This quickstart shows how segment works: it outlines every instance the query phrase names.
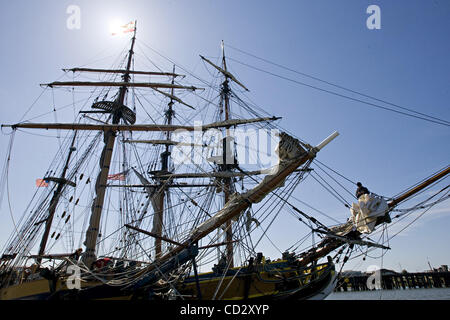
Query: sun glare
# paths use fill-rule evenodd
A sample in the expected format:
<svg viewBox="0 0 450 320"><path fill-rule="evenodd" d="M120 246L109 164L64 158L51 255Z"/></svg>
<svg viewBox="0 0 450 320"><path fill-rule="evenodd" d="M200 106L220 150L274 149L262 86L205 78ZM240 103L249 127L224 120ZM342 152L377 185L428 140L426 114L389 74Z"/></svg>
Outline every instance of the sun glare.
<svg viewBox="0 0 450 320"><path fill-rule="evenodd" d="M117 20L111 20L109 24L109 30L110 34L114 35L121 34L122 26L126 24L122 21L115 19Z"/></svg>

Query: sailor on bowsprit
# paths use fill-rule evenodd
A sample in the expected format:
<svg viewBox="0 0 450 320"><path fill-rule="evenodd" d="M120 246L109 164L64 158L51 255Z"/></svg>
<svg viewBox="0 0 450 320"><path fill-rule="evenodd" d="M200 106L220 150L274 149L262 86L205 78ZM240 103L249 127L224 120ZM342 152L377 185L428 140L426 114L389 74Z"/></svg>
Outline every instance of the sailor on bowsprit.
<svg viewBox="0 0 450 320"><path fill-rule="evenodd" d="M370 192L367 188L363 186L361 182L357 182L357 187L358 187L355 194L357 199L361 198L359 197L365 194L370 194Z"/></svg>

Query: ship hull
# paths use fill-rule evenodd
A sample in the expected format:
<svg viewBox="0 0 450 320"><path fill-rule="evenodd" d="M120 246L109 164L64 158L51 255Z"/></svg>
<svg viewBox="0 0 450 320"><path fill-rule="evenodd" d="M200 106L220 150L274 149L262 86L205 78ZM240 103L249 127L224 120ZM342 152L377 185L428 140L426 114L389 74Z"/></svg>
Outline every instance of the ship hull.
<svg viewBox="0 0 450 320"><path fill-rule="evenodd" d="M37 279L10 286L0 289L0 300L57 300L64 296L68 296L75 297L78 290L72 290L68 289L64 280L57 280L53 284L52 280L42 279ZM82 289L99 286L99 281L89 281L82 284Z"/></svg>
<svg viewBox="0 0 450 320"><path fill-rule="evenodd" d="M308 268L297 268L284 261L262 265L251 271L241 268L236 268L229 271L226 276L210 273L198 275L198 285L195 277L190 277L177 287L178 291L184 299L227 300L265 299L272 300L290 300L323 299L331 293L334 289L336 275L334 265L330 263L315 266L314 269ZM197 287L201 288L198 295Z"/></svg>
<svg viewBox="0 0 450 320"><path fill-rule="evenodd" d="M186 300L269 300L302 300L309 299L316 300L326 298L334 289L336 275L334 265L330 263L315 266L313 269L309 268L297 269L285 261L262 264L251 270L243 267L230 269L225 276L211 272L198 275L198 283L196 277L189 277L176 287L179 295ZM154 287L150 289L130 291L120 287L113 287L94 281L83 282L82 290L69 290L66 286L64 281L59 280L55 283L45 279L38 279L0 289L0 300L108 300L161 299L161 295L154 295L155 291L165 292L159 288ZM200 290L200 295L197 291L198 286Z"/></svg>

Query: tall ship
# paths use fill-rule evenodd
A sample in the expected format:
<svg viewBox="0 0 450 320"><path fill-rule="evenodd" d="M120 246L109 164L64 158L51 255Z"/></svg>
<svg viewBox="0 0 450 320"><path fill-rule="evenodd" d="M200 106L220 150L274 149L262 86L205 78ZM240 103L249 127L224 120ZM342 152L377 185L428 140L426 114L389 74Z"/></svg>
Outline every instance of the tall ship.
<svg viewBox="0 0 450 320"><path fill-rule="evenodd" d="M0 300L92 300L103 299L156 300L238 300L255 299L284 300L323 299L335 289L338 272L335 265L346 262L356 248L389 250L388 245L367 238L375 230L388 227L397 216L390 216L404 201L445 178L450 170L448 166L390 199L365 191L348 207L349 221L331 226L320 221L318 216L300 209L294 193L314 170L313 166L323 149L340 135L336 132L308 143L279 126L281 118L266 113L239 96L249 90L238 76L230 72L224 48L219 60L199 57L214 78L211 82L195 79L204 86L191 84L181 68L174 65L171 70L156 69L149 71L135 70L136 22L128 29L132 34L131 43L119 66L106 69L81 67L63 70L67 76L73 75L72 81L57 81L42 85L52 90L66 90L72 96L77 88L89 88L89 96L80 103L74 99L75 119L70 122L23 122L2 125L2 129L11 131L9 153L13 148L14 136L24 129L59 132L58 150L46 172L37 173L36 191L21 218L15 225L0 257ZM298 241L273 260L261 248L262 241L271 241L268 231L286 218L287 212L311 231L307 234L297 235ZM265 167L251 157L258 158L261 144L267 156L272 149L274 155ZM441 195L449 191L444 188L420 206L431 206L446 198ZM2 179L7 179L11 158L7 156ZM86 74L87 80L77 81ZM259 141L258 146L247 141Z"/></svg>

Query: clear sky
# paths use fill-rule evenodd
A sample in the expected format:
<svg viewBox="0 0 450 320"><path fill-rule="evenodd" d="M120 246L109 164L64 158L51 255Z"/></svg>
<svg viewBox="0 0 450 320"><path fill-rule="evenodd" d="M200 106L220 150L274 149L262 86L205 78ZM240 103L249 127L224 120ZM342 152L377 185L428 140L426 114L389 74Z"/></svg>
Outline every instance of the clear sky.
<svg viewBox="0 0 450 320"><path fill-rule="evenodd" d="M240 1L234 0L148 1L52 1L48 0L30 1L19 0L2 3L0 31L2 41L0 90L1 106L0 123L14 123L19 121L42 91L38 84L54 81L62 75L61 68L87 65L94 66L96 61L111 63L125 46L127 40L110 37L109 22L138 20L138 38L191 70L201 70L198 54L215 57L220 55L220 42L224 39L229 61L230 70L250 88L249 98L271 114L283 117L282 126L314 145L336 129L341 135L320 154L319 160L353 180L362 182L377 194L392 196L448 164L450 156L449 127L379 109L278 78L242 65L240 61L289 78L360 99L360 97L266 63L233 49L236 48L298 71L450 122L450 41L450 2L446 0L421 1L413 0L382 1L376 0ZM434 266L450 263L450 205L448 201L427 213L413 226L391 241L392 250L383 257L383 266L397 270L401 268L416 271L428 269L427 260ZM11 201L15 216L20 217L25 204L34 192L34 181L47 167L50 157L37 136L18 134L15 142L14 165L16 185L11 186ZM319 187L297 192L297 196L339 220L344 221L350 213L338 203L320 198ZM4 244L13 228L6 198L2 200L0 211L0 246ZM369 30L366 24L368 6L376 4L381 10L381 29ZM77 5L81 11L80 29L69 29L67 7ZM349 261L345 269L364 269L370 265L380 265L380 259ZM51 96L45 98L50 104L41 103L23 118L27 120L51 110ZM1 155L5 155L9 138L2 134L0 138ZM41 117L34 121L55 120L53 113L49 118ZM57 113L58 120L64 119L65 113Z"/></svg>

